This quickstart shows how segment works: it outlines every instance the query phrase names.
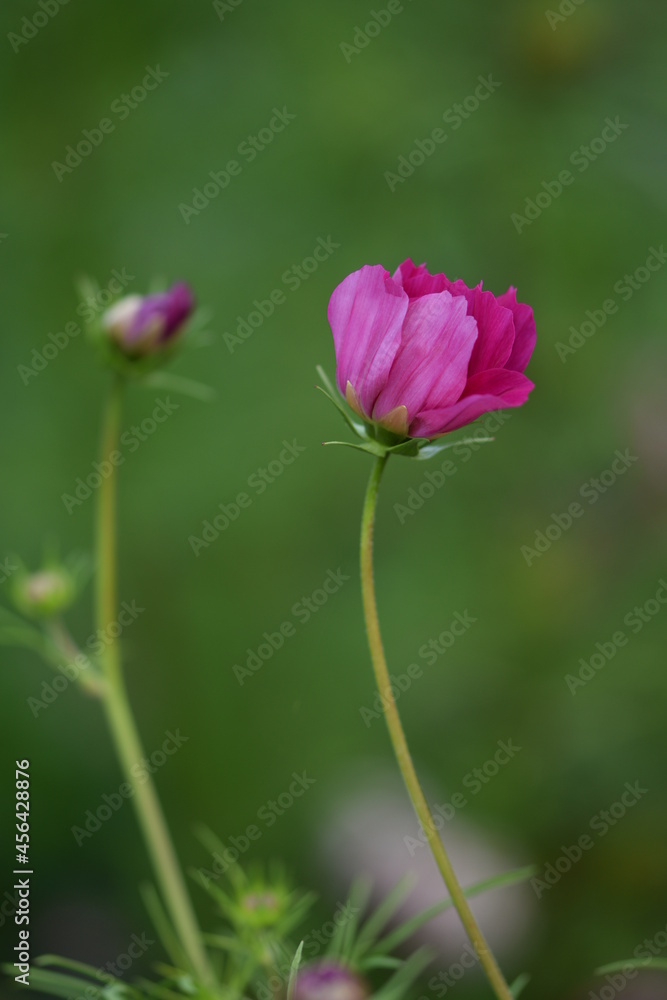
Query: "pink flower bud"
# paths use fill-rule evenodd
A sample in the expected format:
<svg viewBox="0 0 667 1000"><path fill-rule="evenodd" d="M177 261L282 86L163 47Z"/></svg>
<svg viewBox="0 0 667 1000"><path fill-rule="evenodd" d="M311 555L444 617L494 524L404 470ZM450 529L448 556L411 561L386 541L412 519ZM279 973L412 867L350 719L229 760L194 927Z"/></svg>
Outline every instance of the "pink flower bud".
<svg viewBox="0 0 667 1000"><path fill-rule="evenodd" d="M298 973L295 992L295 1000L365 1000L370 995L370 991L366 983L357 975L338 962L327 959L304 968Z"/></svg>
<svg viewBox="0 0 667 1000"><path fill-rule="evenodd" d="M157 353L176 337L194 309L194 298L186 283L177 283L165 292L147 296L129 295L116 302L102 317L103 327L126 355L136 357Z"/></svg>

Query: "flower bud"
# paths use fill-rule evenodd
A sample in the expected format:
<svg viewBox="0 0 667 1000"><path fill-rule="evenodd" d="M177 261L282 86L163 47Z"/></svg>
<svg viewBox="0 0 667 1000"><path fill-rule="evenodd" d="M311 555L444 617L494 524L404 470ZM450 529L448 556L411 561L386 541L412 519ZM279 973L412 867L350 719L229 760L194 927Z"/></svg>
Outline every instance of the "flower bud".
<svg viewBox="0 0 667 1000"><path fill-rule="evenodd" d="M305 967L298 973L295 991L295 1000L365 1000L371 994L368 985L361 978L343 965L331 960L324 960L315 964Z"/></svg>
<svg viewBox="0 0 667 1000"><path fill-rule="evenodd" d="M174 285L166 292L146 296L130 295L121 299L108 309L102 318L102 325L105 331L127 357L139 358L159 352L179 334L194 308L194 298L188 285L182 282Z"/></svg>
<svg viewBox="0 0 667 1000"><path fill-rule="evenodd" d="M256 928L273 926L285 913L289 898L284 898L273 891L260 889L259 891L250 891L241 896L239 900L239 908L243 916L243 921L248 926Z"/></svg>
<svg viewBox="0 0 667 1000"><path fill-rule="evenodd" d="M12 590L12 597L15 605L26 616L37 618L46 618L55 616L66 610L74 601L77 589L75 580L69 572L62 567L50 567L31 573L24 572L15 580Z"/></svg>

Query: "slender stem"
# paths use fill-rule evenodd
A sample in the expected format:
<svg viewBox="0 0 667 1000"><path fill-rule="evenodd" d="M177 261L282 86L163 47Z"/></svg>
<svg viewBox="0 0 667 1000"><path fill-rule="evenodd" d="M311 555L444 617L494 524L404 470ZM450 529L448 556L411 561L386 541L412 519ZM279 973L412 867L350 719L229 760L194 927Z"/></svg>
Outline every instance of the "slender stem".
<svg viewBox="0 0 667 1000"><path fill-rule="evenodd" d="M195 973L205 985L214 984L214 978L166 823L152 779L144 769L140 769L141 782L134 773L144 754L130 706L122 672L119 644L111 635L107 627L117 618L116 575L116 467L110 459L118 444L122 395L122 382L119 377L113 385L106 408L101 447L101 461L106 462L113 471L100 483L97 516L97 540L96 609L97 625L109 638L100 658L106 682L103 699L109 725L119 759L126 778L133 790L133 798L139 822L158 883L174 926Z"/></svg>
<svg viewBox="0 0 667 1000"><path fill-rule="evenodd" d="M64 668L63 664L76 671L74 677L86 693L95 697L102 697L105 683L96 667L86 655L82 652L69 632L63 621L59 618L49 619L45 624L45 631L53 644L55 659L61 671L71 678Z"/></svg>
<svg viewBox="0 0 667 1000"><path fill-rule="evenodd" d="M496 996L501 1000L512 1000L512 994L480 929L477 924L439 836L430 810L420 785L411 757L394 698L382 642L377 609L373 572L373 536L376 505L380 481L387 460L386 456L377 459L369 480L363 509L361 535L361 584L366 627L377 687L385 706L385 713L390 736L401 773L414 808L452 901Z"/></svg>

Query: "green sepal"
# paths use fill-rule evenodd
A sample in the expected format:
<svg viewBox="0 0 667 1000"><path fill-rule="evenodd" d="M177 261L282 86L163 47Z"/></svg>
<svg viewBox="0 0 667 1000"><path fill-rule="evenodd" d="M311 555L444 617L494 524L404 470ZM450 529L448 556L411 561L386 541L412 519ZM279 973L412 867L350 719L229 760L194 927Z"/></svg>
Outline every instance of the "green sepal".
<svg viewBox="0 0 667 1000"><path fill-rule="evenodd" d="M376 457L384 457L386 450L374 442L368 442L367 444L359 445L352 442L340 441L326 441L321 443L325 446L341 446L350 448L370 454Z"/></svg>
<svg viewBox="0 0 667 1000"><path fill-rule="evenodd" d="M427 460L458 445L481 444L493 441L494 437L478 437L449 440L449 434L444 438L429 439L423 438L401 437L374 423L355 419L350 413L322 367L318 365L316 371L323 384L315 386L336 408L352 431L364 443L360 445L352 442L338 441L327 441L322 444L349 447L382 458L393 454L404 457Z"/></svg>
<svg viewBox="0 0 667 1000"><path fill-rule="evenodd" d="M486 437L482 438L476 437L469 438L457 439L452 441L439 439L432 441L426 441L420 448L419 454L416 457L421 460L427 460L446 450L450 449L458 445L479 444L488 443L494 441L495 437Z"/></svg>
<svg viewBox="0 0 667 1000"><path fill-rule="evenodd" d="M352 431L362 439L366 440L370 437L363 422L354 419L346 408L337 394L326 374L321 366L317 366L316 370L325 387L316 385L316 389L322 393L336 408Z"/></svg>

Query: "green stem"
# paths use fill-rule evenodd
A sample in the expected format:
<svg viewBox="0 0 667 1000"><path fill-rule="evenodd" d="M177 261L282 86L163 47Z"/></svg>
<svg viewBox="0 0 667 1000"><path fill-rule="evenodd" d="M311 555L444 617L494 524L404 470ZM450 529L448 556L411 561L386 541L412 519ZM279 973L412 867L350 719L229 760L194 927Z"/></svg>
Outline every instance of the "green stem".
<svg viewBox="0 0 667 1000"><path fill-rule="evenodd" d="M118 640L110 638L100 658L106 682L103 698L108 722L122 769L133 790L133 798L139 822L159 886L183 948L190 961L193 971L205 985L214 984L214 978L166 823L152 779L145 771L141 772L141 782L135 775L136 765L145 757L130 706L123 677ZM97 539L96 610L97 626L109 637L108 626L117 618L116 572L116 466L108 459L118 447L123 381L118 377L113 385L105 413L101 450L101 462L108 462L113 471L100 483L97 514Z"/></svg>
<svg viewBox="0 0 667 1000"><path fill-rule="evenodd" d="M393 694L381 637L377 608L373 572L373 536L376 506L380 481L387 460L386 456L376 460L368 485L363 509L361 535L361 581L364 612L372 662L378 690L385 706L385 714L390 736L401 773L414 808L452 901L498 1000L512 1000L512 994L480 929L477 924L442 843L438 835L434 821L417 776L404 733Z"/></svg>

